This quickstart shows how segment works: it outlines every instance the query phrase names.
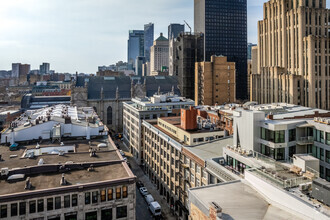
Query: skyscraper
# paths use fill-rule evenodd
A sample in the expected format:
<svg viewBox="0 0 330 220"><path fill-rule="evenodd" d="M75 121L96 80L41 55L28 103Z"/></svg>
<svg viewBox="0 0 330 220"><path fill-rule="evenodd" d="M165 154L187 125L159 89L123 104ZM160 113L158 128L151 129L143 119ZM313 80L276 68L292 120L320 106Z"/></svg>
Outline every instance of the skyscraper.
<svg viewBox="0 0 330 220"><path fill-rule="evenodd" d="M169 43L168 39L163 36L163 33L160 33L160 35L154 42L152 47L151 48L151 58L150 65L151 65L150 69L151 75L153 72L162 71L163 67L168 67L169 63Z"/></svg>
<svg viewBox="0 0 330 220"><path fill-rule="evenodd" d="M134 66L135 68L135 61L138 56L144 56L144 30L131 30L129 31L128 48L128 64L130 64Z"/></svg>
<svg viewBox="0 0 330 220"><path fill-rule="evenodd" d="M210 61L212 55L222 55L227 57L229 62L236 62L236 98L242 100L247 99L247 0L194 0L194 23L195 33L201 32L205 34L204 42L205 46L205 61Z"/></svg>
<svg viewBox="0 0 330 220"><path fill-rule="evenodd" d="M154 38L154 25L153 23L149 23L144 25L144 55L146 59L147 62L150 62L150 49L153 44Z"/></svg>
<svg viewBox="0 0 330 220"><path fill-rule="evenodd" d="M42 63L44 64L40 65L40 74L42 75L51 73L50 72L50 64L48 63Z"/></svg>
<svg viewBox="0 0 330 220"><path fill-rule="evenodd" d="M11 77L14 78L18 78L19 76L19 69L21 64L19 63L14 63L12 64L12 68Z"/></svg>
<svg viewBox="0 0 330 220"><path fill-rule="evenodd" d="M258 73L251 76L252 83L251 87L256 88L256 92L252 93L252 100L261 103L284 102L315 108L330 109L330 71L329 67L330 63L329 57L330 53L330 31L330 13L326 6L326 0L305 0L295 1L273 0L265 3L263 20L258 22Z"/></svg>
<svg viewBox="0 0 330 220"><path fill-rule="evenodd" d="M252 43L248 43L247 48L247 59L250 60L252 59L252 47L257 46L257 45Z"/></svg>
<svg viewBox="0 0 330 220"><path fill-rule="evenodd" d="M171 40L173 38L179 37L178 36L180 33L185 31L185 26L181 24L170 24L168 27L168 39Z"/></svg>

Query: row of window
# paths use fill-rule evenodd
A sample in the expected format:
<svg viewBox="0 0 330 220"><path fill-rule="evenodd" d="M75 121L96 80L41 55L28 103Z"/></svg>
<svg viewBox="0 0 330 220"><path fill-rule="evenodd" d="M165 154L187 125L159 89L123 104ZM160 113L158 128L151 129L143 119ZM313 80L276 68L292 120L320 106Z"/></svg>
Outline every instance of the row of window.
<svg viewBox="0 0 330 220"><path fill-rule="evenodd" d="M313 132L314 141L322 143L328 145L330 145L330 133L325 132L320 130L314 129Z"/></svg>
<svg viewBox="0 0 330 220"><path fill-rule="evenodd" d="M269 141L275 143L285 143L285 131L283 130L277 131L273 131L265 128L261 128L261 139L264 140Z"/></svg>

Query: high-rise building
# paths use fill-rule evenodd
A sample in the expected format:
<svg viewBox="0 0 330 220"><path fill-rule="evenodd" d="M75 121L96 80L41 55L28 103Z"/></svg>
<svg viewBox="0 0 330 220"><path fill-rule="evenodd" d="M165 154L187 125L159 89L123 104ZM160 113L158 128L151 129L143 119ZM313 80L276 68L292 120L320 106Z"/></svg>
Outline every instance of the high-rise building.
<svg viewBox="0 0 330 220"><path fill-rule="evenodd" d="M251 99L260 103L283 102L311 107L330 109L330 75L329 66L330 44L329 42L330 34L329 30L330 26L330 11L326 9L326 0L315 1L315 0L286 1L282 0L269 1L264 4L264 13L263 20L258 22L258 74L253 75L252 80L253 86L256 86L258 92Z"/></svg>
<svg viewBox="0 0 330 220"><path fill-rule="evenodd" d="M217 104L222 105L227 103L231 103L235 102L236 79L235 78L235 62L227 62L227 57L223 57L211 56L211 62L204 62L196 63L195 76L195 105L208 105L212 106Z"/></svg>
<svg viewBox="0 0 330 220"><path fill-rule="evenodd" d="M177 38L173 38L170 40L169 63L169 75L173 75L178 77L179 83L179 87L182 96L192 99L194 99L195 83L195 62L202 62L204 59L203 53L204 49L204 35L202 34L180 33Z"/></svg>
<svg viewBox="0 0 330 220"><path fill-rule="evenodd" d="M204 43L205 47L204 52L205 61L210 61L212 55L222 55L227 57L229 62L236 62L236 78L237 82L236 91L236 98L242 100L247 99L247 0L194 0L195 5L194 10L194 23L195 33L201 32L205 34Z"/></svg>
<svg viewBox="0 0 330 220"><path fill-rule="evenodd" d="M20 64L19 69L19 84L21 85L29 83L27 81L27 77L30 71L30 69L31 69L29 64Z"/></svg>
<svg viewBox="0 0 330 220"><path fill-rule="evenodd" d="M170 24L168 27L168 39L171 40L173 38L177 38L180 33L185 31L185 25L183 24Z"/></svg>
<svg viewBox="0 0 330 220"><path fill-rule="evenodd" d="M144 25L144 56L146 57L146 61L149 62L150 62L150 51L152 44L153 46L154 36L154 25L153 23L149 23Z"/></svg>
<svg viewBox="0 0 330 220"><path fill-rule="evenodd" d="M11 77L14 78L18 78L19 76L19 69L21 64L19 63L14 63L12 64L12 68Z"/></svg>
<svg viewBox="0 0 330 220"><path fill-rule="evenodd" d="M163 67L168 67L169 63L169 43L168 39L163 36L163 33L160 33L160 35L154 42L152 47L151 48L150 66L151 66L150 72L152 73L153 72L162 71Z"/></svg>
<svg viewBox="0 0 330 220"><path fill-rule="evenodd" d="M248 43L247 48L247 59L250 60L252 59L252 47L257 46L256 44Z"/></svg>
<svg viewBox="0 0 330 220"><path fill-rule="evenodd" d="M146 57L140 56L139 55L136 59L135 68L135 74L141 77L142 75L143 69L143 65L146 61Z"/></svg>
<svg viewBox="0 0 330 220"><path fill-rule="evenodd" d="M134 66L135 68L135 61L138 56L144 56L144 30L131 30L129 31L128 48L128 63Z"/></svg>
<svg viewBox="0 0 330 220"><path fill-rule="evenodd" d="M44 64L40 65L40 74L42 75L51 73L50 72L50 64L48 63L42 63Z"/></svg>

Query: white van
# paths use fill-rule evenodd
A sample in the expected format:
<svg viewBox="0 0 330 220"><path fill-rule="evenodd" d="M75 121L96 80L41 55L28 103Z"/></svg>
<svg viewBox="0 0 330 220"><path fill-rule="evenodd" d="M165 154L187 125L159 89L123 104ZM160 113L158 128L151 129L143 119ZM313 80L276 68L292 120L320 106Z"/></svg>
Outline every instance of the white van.
<svg viewBox="0 0 330 220"><path fill-rule="evenodd" d="M154 199L151 194L149 194L145 196L145 199L148 205L150 205L150 203L154 202Z"/></svg>
<svg viewBox="0 0 330 220"><path fill-rule="evenodd" d="M154 201L156 202L151 202L149 206L149 208L151 212L153 215L154 216L160 216L161 214L161 207L158 202Z"/></svg>

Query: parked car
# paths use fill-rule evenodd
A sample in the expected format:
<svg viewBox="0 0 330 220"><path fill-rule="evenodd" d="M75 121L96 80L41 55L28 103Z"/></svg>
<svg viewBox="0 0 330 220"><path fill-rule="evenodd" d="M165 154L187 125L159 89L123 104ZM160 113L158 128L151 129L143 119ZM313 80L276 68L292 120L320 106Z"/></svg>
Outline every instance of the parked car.
<svg viewBox="0 0 330 220"><path fill-rule="evenodd" d="M10 151L15 151L19 150L19 145L16 143L13 144L9 147Z"/></svg>
<svg viewBox="0 0 330 220"><path fill-rule="evenodd" d="M150 207L148 207L151 212L153 216L161 216L161 207L158 202L154 201L156 202L151 202L149 206Z"/></svg>
<svg viewBox="0 0 330 220"><path fill-rule="evenodd" d="M137 181L139 182L136 182L136 185L139 190L140 188L145 186L144 185L141 181Z"/></svg>
<svg viewBox="0 0 330 220"><path fill-rule="evenodd" d="M149 194L147 188L146 187L143 187L139 188L140 193L144 196L148 194Z"/></svg>
<svg viewBox="0 0 330 220"><path fill-rule="evenodd" d="M148 205L150 205L151 202L154 202L154 199L152 195L150 194L149 194L144 197Z"/></svg>

